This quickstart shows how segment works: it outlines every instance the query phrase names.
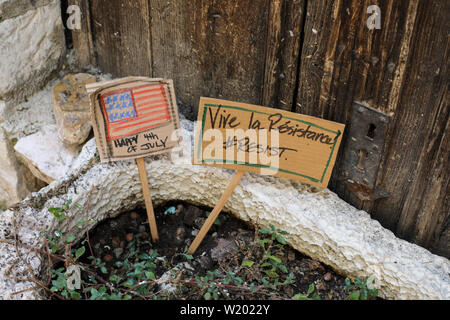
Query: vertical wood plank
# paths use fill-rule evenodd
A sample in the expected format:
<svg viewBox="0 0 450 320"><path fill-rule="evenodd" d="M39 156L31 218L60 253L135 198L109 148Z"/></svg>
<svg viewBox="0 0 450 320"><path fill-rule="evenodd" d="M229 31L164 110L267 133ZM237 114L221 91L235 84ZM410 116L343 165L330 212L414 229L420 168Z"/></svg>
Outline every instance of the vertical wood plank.
<svg viewBox="0 0 450 320"><path fill-rule="evenodd" d="M445 126L448 121L448 108L442 105L448 84L445 74L448 74L448 38L444 30L449 30L449 22L444 16L449 10L448 1L442 0L430 3L422 0L406 1L349 1L343 0L308 2L308 12L305 23L305 33L299 70L299 86L296 111L350 124L350 107L356 99L392 116L376 186L389 192L391 197L373 202L357 200L339 179L342 168L341 156L337 161L330 187L342 197L353 204L370 212L373 217L402 237L419 243L427 247L436 247L439 240L447 234L448 206L445 201L448 190L448 163L441 158L447 152ZM367 6L377 4L381 9L381 30L367 30ZM346 147L344 142L341 151Z"/></svg>
<svg viewBox="0 0 450 320"><path fill-rule="evenodd" d="M264 85L262 101L262 105L285 110L290 111L292 110L296 94L298 62L300 53L300 47L302 39L302 29L305 16L306 0L277 0L275 1L270 1L268 20L268 32L266 42L266 51L264 81Z"/></svg>
<svg viewBox="0 0 450 320"><path fill-rule="evenodd" d="M115 76L152 76L151 59L151 50L149 9L148 0L125 0L113 3L107 0L96 0L91 2L92 25L93 39L96 51L98 66L105 72L111 73Z"/></svg>
<svg viewBox="0 0 450 320"><path fill-rule="evenodd" d="M182 102L198 108L199 96L209 96L257 104L261 103L264 70L265 46L265 41L267 30L267 20L268 0L246 0L233 2L200 0L196 1L180 1L152 0L151 7L153 62L153 76L158 77L165 77L172 78L177 89L177 97Z"/></svg>
<svg viewBox="0 0 450 320"><path fill-rule="evenodd" d="M81 18L81 30L73 30L71 31L74 50L78 65L82 68L86 67L89 65L95 65L96 63L94 51L94 46L92 38L91 19L90 15L89 0L68 0L68 5L76 5L80 8Z"/></svg>

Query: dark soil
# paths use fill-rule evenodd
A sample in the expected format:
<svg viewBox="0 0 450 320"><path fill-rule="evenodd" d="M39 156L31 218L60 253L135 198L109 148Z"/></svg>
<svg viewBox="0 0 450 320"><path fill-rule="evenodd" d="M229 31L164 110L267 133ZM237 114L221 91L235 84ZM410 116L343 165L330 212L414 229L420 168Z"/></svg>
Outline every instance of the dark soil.
<svg viewBox="0 0 450 320"><path fill-rule="evenodd" d="M344 277L337 274L331 269L321 263L301 254L286 244L283 245L274 240L269 253L285 267L276 268L276 276L270 277L267 272L268 267L263 264L271 260L264 259L264 251L259 239L271 239L269 235L254 230L230 214L222 212L193 256L186 255L187 249L203 224L210 210L185 203L173 202L156 207L155 212L159 236L159 243L152 243L145 208L124 213L115 218L105 220L90 232L90 243L95 257L100 258L106 270L99 274L102 279L110 279L111 274L118 271L116 265L145 253L155 257L154 280L148 281L147 290L130 296L134 299L150 298L157 299L290 299L297 294L306 294L310 288L308 298L333 299L347 299L350 293L345 290ZM80 262L88 264L93 262L87 258L91 251L85 241L86 253L80 258ZM242 262L248 260L253 262L251 266L243 266ZM88 281L89 274L83 273L83 280ZM136 289L139 283L133 283L132 290ZM157 281L165 275L167 281ZM314 292L310 291L314 283ZM85 293L84 298L90 297Z"/></svg>

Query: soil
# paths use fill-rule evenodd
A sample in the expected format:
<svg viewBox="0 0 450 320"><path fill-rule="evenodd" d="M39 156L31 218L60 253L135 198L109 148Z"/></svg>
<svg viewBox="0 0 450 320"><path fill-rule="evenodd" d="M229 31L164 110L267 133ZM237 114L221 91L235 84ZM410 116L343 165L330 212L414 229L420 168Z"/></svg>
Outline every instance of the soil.
<svg viewBox="0 0 450 320"><path fill-rule="evenodd" d="M138 251L138 255L143 253L156 256L154 281L149 281L150 291L153 299L202 299L206 298L225 299L291 299L297 294L306 294L314 283L314 289L307 298L334 300L348 299L349 292L345 290L345 279L328 267L298 252L287 245L274 240L269 253L279 259L273 258L285 266L277 269L274 278L267 275L268 267L263 265L270 260L264 259L265 253L259 240L272 238L270 236L253 229L230 214L222 212L193 256L187 255L187 249L203 224L211 209L198 207L187 203L171 202L155 207L155 212L159 236L159 243L152 243L145 209L125 212L114 218L103 221L90 232L89 242L95 257L100 258L106 269L101 275L103 279L107 279L117 264L130 259L130 250ZM80 258L80 262L89 264L93 261L87 259L90 249L85 240L86 254ZM143 299L145 294L131 295L131 299ZM241 265L246 260L250 261L250 265ZM217 289L211 289L211 294L207 294L209 288L213 287ZM161 281L162 277L171 281ZM171 273L173 277L166 277Z"/></svg>

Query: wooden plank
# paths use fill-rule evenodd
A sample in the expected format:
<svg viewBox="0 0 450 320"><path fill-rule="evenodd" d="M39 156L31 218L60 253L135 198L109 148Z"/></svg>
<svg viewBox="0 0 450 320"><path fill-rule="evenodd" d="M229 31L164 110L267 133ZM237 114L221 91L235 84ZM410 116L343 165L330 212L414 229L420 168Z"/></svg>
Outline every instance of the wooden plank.
<svg viewBox="0 0 450 320"><path fill-rule="evenodd" d="M107 0L97 0L91 2L92 26L93 38L97 56L97 62L102 71L111 73L115 76L152 76L151 57L151 51L149 9L149 2L146 0L126 0L113 4Z"/></svg>
<svg viewBox="0 0 450 320"><path fill-rule="evenodd" d="M398 235L429 248L435 248L449 257L450 253L448 242L444 247L436 247L442 235L447 234L449 211L448 203L445 199L448 193L449 175L449 108L448 104L449 38L443 30L449 30L450 23L445 16L450 9L450 2L443 0L431 3L424 1L419 2L416 21L414 28L414 37L411 42L410 54L404 77L405 79L398 101L396 130L392 132L392 139L386 154L384 169L381 178L386 187L391 179L400 187L391 197L379 202L376 208L378 218L397 220L396 230Z"/></svg>
<svg viewBox="0 0 450 320"><path fill-rule="evenodd" d="M447 150L445 136L448 111L442 104L447 87L448 61L448 38L445 31L450 29L444 14L449 11L449 1L439 0L430 5L425 1L350 1L338 0L332 1L308 1L300 66L299 83L296 111L344 123L350 123L352 101L361 101L392 116L376 186L390 193L391 197L373 202L357 200L340 180L342 164L339 155L330 187L347 201L371 213L374 218L403 237L429 247L437 248L437 241L447 234L448 206L445 195L448 190L448 175L447 162L441 159ZM377 4L381 10L381 30L369 30L366 26L367 6ZM345 136L341 150L345 149Z"/></svg>
<svg viewBox="0 0 450 320"><path fill-rule="evenodd" d="M196 114L196 110L200 96L209 96L258 104L261 102L264 71L265 47L265 42L267 30L267 13L269 1L265 0L246 0L235 2L227 1L190 1L186 0L180 1L154 0L151 4L153 62L154 66L153 73L154 77L164 77L173 79L177 90L177 96L182 103L193 106Z"/></svg>
<svg viewBox="0 0 450 320"><path fill-rule="evenodd" d="M91 21L89 4L88 0L69 0L67 5L75 5L79 6L81 15L81 30L72 30L72 36L73 46L78 66L83 68L89 65L95 65L96 63L94 51L94 47L92 38Z"/></svg>
<svg viewBox="0 0 450 320"><path fill-rule="evenodd" d="M262 101L262 105L285 110L291 111L296 97L297 75L301 41L302 41L302 29L305 16L306 0L278 0L270 2L268 22L268 33L266 41L266 54L265 63L264 86Z"/></svg>

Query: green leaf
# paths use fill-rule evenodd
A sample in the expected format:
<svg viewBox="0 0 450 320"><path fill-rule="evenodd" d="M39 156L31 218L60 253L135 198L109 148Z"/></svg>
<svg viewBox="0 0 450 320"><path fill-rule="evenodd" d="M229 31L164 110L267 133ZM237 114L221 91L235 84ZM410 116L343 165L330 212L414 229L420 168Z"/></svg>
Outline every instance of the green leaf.
<svg viewBox="0 0 450 320"><path fill-rule="evenodd" d="M100 269L100 271L104 274L108 273L107 272L107 271L106 267L102 266Z"/></svg>
<svg viewBox="0 0 450 320"><path fill-rule="evenodd" d="M118 283L121 279L118 275L114 275L114 274L110 276L109 279L111 282Z"/></svg>
<svg viewBox="0 0 450 320"><path fill-rule="evenodd" d="M363 300L367 300L368 296L368 290L366 288L362 288L361 290L360 299Z"/></svg>
<svg viewBox="0 0 450 320"><path fill-rule="evenodd" d="M184 255L186 259L191 260L193 259L193 256L189 254L186 254Z"/></svg>
<svg viewBox="0 0 450 320"><path fill-rule="evenodd" d="M76 260L82 256L85 252L85 247L83 246L81 247L80 248L76 250L75 255L75 260Z"/></svg>
<svg viewBox="0 0 450 320"><path fill-rule="evenodd" d="M359 300L360 295L360 291L358 290L356 290L352 292L349 296L349 300Z"/></svg>
<svg viewBox="0 0 450 320"><path fill-rule="evenodd" d="M281 264L279 264L278 267L283 273L288 273L288 271L285 265Z"/></svg>
<svg viewBox="0 0 450 320"><path fill-rule="evenodd" d="M259 232L263 234L268 234L272 232L267 228L266 227L259 230Z"/></svg>
<svg viewBox="0 0 450 320"><path fill-rule="evenodd" d="M66 218L62 208L49 208L48 211L53 214L58 221L61 221L65 219Z"/></svg>
<svg viewBox="0 0 450 320"><path fill-rule="evenodd" d="M66 243L70 243L74 241L75 240L75 236L74 235L70 235L66 237L65 241Z"/></svg>
<svg viewBox="0 0 450 320"><path fill-rule="evenodd" d="M279 264L282 263L281 259L275 256L271 255L267 255L266 257L270 259Z"/></svg>
<svg viewBox="0 0 450 320"><path fill-rule="evenodd" d="M151 271L145 271L145 275L147 279L151 280L155 280L156 279L155 274Z"/></svg>
<svg viewBox="0 0 450 320"><path fill-rule="evenodd" d="M76 300L80 300L81 298L81 296L78 292L74 291L70 291L71 297L72 299Z"/></svg>
<svg viewBox="0 0 450 320"><path fill-rule="evenodd" d="M251 268L254 263L255 262L250 260L246 260L242 262L242 266L245 267L249 267Z"/></svg>
<svg viewBox="0 0 450 320"><path fill-rule="evenodd" d="M297 294L293 296L292 299L297 300L308 300L308 297L306 295L302 294Z"/></svg>
<svg viewBox="0 0 450 320"><path fill-rule="evenodd" d="M314 283L311 283L308 288L307 295L309 295L314 292L315 288L315 287Z"/></svg>
<svg viewBox="0 0 450 320"><path fill-rule="evenodd" d="M205 300L210 300L211 299L211 295L210 292L207 292L207 294L206 292L204 296Z"/></svg>
<svg viewBox="0 0 450 320"><path fill-rule="evenodd" d="M286 241L285 238L280 235L279 234L276 238L279 243L284 245L285 243L286 245Z"/></svg>

